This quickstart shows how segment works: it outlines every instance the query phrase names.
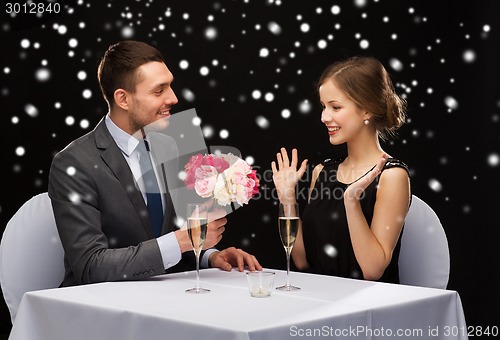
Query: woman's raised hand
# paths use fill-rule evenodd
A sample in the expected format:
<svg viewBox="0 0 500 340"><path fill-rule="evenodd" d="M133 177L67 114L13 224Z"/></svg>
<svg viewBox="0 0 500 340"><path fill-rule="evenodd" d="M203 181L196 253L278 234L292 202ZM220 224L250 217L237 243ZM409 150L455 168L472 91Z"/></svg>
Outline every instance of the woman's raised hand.
<svg viewBox="0 0 500 340"><path fill-rule="evenodd" d="M365 190L375 179L382 171L389 157L386 153L384 153L374 168L364 176L358 180L351 184L349 186L344 193L344 201L348 200L353 201L358 201Z"/></svg>
<svg viewBox="0 0 500 340"><path fill-rule="evenodd" d="M281 148L279 153L277 153L277 159L278 167L276 167L276 162L272 161L271 166L273 173L273 181L277 190L278 196L281 203L295 203L296 200L295 195L295 188L298 182L305 172L307 164L307 158L302 162L299 169L297 169L298 161L298 153L296 148L292 149L292 158L290 162L286 148Z"/></svg>

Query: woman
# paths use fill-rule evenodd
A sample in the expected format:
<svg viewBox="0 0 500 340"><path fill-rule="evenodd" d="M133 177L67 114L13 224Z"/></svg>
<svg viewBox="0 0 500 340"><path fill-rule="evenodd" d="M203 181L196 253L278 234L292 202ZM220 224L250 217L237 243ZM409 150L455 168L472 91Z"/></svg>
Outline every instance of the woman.
<svg viewBox="0 0 500 340"><path fill-rule="evenodd" d="M304 212L292 253L293 260L298 270L308 270L314 273L386 282L399 283L398 262L401 234L411 197L408 167L402 162L389 156L382 148L379 141L391 135L405 122L405 102L397 96L387 71L377 59L369 57L355 57L331 65L323 73L319 81L318 92L323 109L321 117L332 145L347 144L347 158L327 160L315 167L309 194L309 202ZM283 147L277 155L277 163L272 161L273 179L281 203L295 203L295 186L306 170L307 160L303 161L298 170L298 152L293 148L290 160L286 151Z"/></svg>

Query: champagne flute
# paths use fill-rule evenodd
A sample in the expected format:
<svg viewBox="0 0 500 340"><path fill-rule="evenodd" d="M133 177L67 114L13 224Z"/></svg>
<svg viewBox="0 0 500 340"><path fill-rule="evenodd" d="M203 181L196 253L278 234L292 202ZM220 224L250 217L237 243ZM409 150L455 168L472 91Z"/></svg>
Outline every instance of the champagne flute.
<svg viewBox="0 0 500 340"><path fill-rule="evenodd" d="M199 258L206 237L208 220L208 216L207 207L202 204L188 204L187 209L187 229L196 259L196 287L186 290L187 293L192 293L197 294L210 292L210 289L201 288L199 282Z"/></svg>
<svg viewBox="0 0 500 340"><path fill-rule="evenodd" d="M290 255L295 242L297 232L299 223L299 209L297 203L291 204L285 204L279 203L279 215L278 219L279 225L279 231L281 240L286 252L287 262L287 281L285 285L276 288L276 289L286 291L291 291L301 289L298 287L292 286L289 281L290 263Z"/></svg>

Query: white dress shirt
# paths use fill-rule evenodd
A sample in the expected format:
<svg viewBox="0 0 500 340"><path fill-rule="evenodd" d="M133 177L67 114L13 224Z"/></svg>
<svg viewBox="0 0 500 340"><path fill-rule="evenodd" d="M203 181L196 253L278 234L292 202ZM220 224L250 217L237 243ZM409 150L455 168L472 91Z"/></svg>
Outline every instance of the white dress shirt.
<svg viewBox="0 0 500 340"><path fill-rule="evenodd" d="M139 161L140 155L136 148L140 141L138 139L119 128L111 119L108 113L105 119L105 124L114 140L121 151L130 168L134 178L142 193L145 203L147 204L146 194ZM173 266L179 262L182 257L178 241L173 231L157 238L157 240L165 269L167 269ZM217 249L210 249L205 252L203 257L200 262L200 266L204 267L208 267L208 257ZM162 194L162 205L165 206L165 199ZM151 160L153 165L155 165L153 157ZM158 186L162 187L160 182ZM156 167L154 166L156 172Z"/></svg>

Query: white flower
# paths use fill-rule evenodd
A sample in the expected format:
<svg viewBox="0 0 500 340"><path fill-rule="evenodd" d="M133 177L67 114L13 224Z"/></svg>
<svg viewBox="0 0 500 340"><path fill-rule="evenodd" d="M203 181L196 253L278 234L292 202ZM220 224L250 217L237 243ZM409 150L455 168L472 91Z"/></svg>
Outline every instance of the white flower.
<svg viewBox="0 0 500 340"><path fill-rule="evenodd" d="M222 174L218 176L217 175L217 180L214 189L214 197L221 206L225 206L230 204L232 200L230 192L228 187L227 186L228 183L224 179L225 176Z"/></svg>

